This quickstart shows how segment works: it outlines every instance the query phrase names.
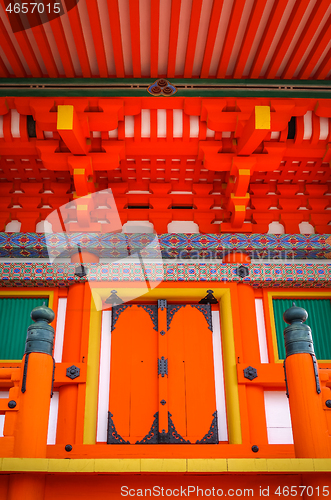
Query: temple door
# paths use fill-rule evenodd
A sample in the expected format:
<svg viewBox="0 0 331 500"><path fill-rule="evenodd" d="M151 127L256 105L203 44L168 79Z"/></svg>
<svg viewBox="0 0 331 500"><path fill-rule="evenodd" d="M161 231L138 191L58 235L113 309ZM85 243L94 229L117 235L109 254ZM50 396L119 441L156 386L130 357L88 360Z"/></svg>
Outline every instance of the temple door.
<svg viewBox="0 0 331 500"><path fill-rule="evenodd" d="M168 305L166 300L159 300L157 305L122 305L113 308L110 389L108 432L109 444L208 443L218 443L218 438L212 338L211 305L175 304Z"/></svg>

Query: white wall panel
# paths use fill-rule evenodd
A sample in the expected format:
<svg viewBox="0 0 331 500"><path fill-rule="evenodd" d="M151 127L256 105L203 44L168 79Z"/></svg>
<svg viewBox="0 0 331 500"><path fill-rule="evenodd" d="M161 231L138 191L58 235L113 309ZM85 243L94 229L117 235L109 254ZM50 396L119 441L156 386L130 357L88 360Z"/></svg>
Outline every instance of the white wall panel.
<svg viewBox="0 0 331 500"><path fill-rule="evenodd" d="M293 444L293 440L291 420L289 404L285 391L264 391L266 416L268 439L268 444Z"/></svg>
<svg viewBox="0 0 331 500"><path fill-rule="evenodd" d="M100 355L99 387L98 404L97 433L97 442L107 442L107 432L108 418L109 398L110 376L111 348L111 325L112 311L103 311L102 316L101 338Z"/></svg>
<svg viewBox="0 0 331 500"><path fill-rule="evenodd" d="M262 298L256 298L255 301L256 313L257 323L258 335L260 355L261 363L267 363L269 362L267 342L266 333L263 302Z"/></svg>
<svg viewBox="0 0 331 500"><path fill-rule="evenodd" d="M227 421L225 399L224 374L223 364L221 335L220 318L219 311L212 311L213 339L214 367L215 379L216 401L218 420L218 427L219 441L228 441Z"/></svg>

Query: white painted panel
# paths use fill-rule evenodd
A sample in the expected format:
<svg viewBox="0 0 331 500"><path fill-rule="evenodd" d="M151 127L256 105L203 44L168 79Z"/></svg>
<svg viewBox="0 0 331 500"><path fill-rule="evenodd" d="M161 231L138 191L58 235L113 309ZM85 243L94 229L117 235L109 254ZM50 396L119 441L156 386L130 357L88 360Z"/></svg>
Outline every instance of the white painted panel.
<svg viewBox="0 0 331 500"><path fill-rule="evenodd" d="M122 231L124 233L148 233L150 234L154 233L154 224L148 221L130 221L128 222L123 224Z"/></svg>
<svg viewBox="0 0 331 500"><path fill-rule="evenodd" d="M206 133L206 137L215 137L215 131L210 129L207 126Z"/></svg>
<svg viewBox="0 0 331 500"><path fill-rule="evenodd" d="M113 130L108 132L109 138L118 138L118 128L117 128Z"/></svg>
<svg viewBox="0 0 331 500"><path fill-rule="evenodd" d="M303 138L304 140L308 140L311 138L312 134L312 111L307 111L307 112L304 116L304 134Z"/></svg>
<svg viewBox="0 0 331 500"><path fill-rule="evenodd" d="M329 119L326 117L320 117L320 134L319 139L321 140L325 140L328 138L329 132Z"/></svg>
<svg viewBox="0 0 331 500"><path fill-rule="evenodd" d="M193 138L198 138L199 136L199 122L200 124L199 117L197 116L190 116L190 137Z"/></svg>
<svg viewBox="0 0 331 500"><path fill-rule="evenodd" d="M47 443L48 445L52 445L56 444L57 421L58 419L59 397L59 393L58 391L54 391L53 396L50 401L50 408L48 428Z"/></svg>
<svg viewBox="0 0 331 500"><path fill-rule="evenodd" d="M265 391L264 394L266 414L267 427L291 427L291 420L289 404L288 400L285 391Z"/></svg>
<svg viewBox="0 0 331 500"><path fill-rule="evenodd" d="M191 221L174 221L170 223L169 223L167 228L169 233L199 233L199 225Z"/></svg>
<svg viewBox="0 0 331 500"><path fill-rule="evenodd" d="M0 397L1 399L5 399L9 398L9 391L2 390L1 392L0 390Z"/></svg>
<svg viewBox="0 0 331 500"><path fill-rule="evenodd" d="M164 138L166 137L167 129L167 125L166 110L164 109L158 109L157 112L157 137Z"/></svg>
<svg viewBox="0 0 331 500"><path fill-rule="evenodd" d="M261 363L269 363L268 351L266 333L263 302L262 298L256 298L255 301L256 312L257 324L258 335L260 355Z"/></svg>
<svg viewBox="0 0 331 500"><path fill-rule="evenodd" d="M221 339L220 316L219 311L212 311L213 338L214 367L216 399L216 404L218 419L218 429L219 441L228 441L227 421L225 399L224 374L223 366L222 347Z"/></svg>
<svg viewBox="0 0 331 500"><path fill-rule="evenodd" d="M0 415L0 437L3 437L4 436L3 431L4 433L4 425L5 419L5 415Z"/></svg>
<svg viewBox="0 0 331 500"><path fill-rule="evenodd" d="M5 228L5 232L10 232L8 233L15 232L20 232L21 224L22 223L17 220L13 220L7 224Z"/></svg>
<svg viewBox="0 0 331 500"><path fill-rule="evenodd" d="M280 223L276 221L275 221L271 223L270 222L268 230L268 234L285 234L285 230L283 225Z"/></svg>
<svg viewBox="0 0 331 500"><path fill-rule="evenodd" d="M231 138L231 132L229 131L226 131L222 132L222 138Z"/></svg>
<svg viewBox="0 0 331 500"><path fill-rule="evenodd" d="M125 116L125 137L127 138L134 137L134 116Z"/></svg>
<svg viewBox="0 0 331 500"><path fill-rule="evenodd" d="M290 428L267 428L268 442L270 444L293 444L293 438L292 429Z"/></svg>
<svg viewBox="0 0 331 500"><path fill-rule="evenodd" d="M168 0L160 0L159 21L159 34L158 57L158 75L162 76L167 74L168 62L169 42L170 30L171 8L171 2ZM150 42L153 43L153 41Z"/></svg>
<svg viewBox="0 0 331 500"><path fill-rule="evenodd" d="M281 132L279 131L274 131L272 132L271 133L271 139L280 139L280 136Z"/></svg>
<svg viewBox="0 0 331 500"><path fill-rule="evenodd" d="M53 132L51 131L44 131L44 138L47 139L52 139L53 137Z"/></svg>
<svg viewBox="0 0 331 500"><path fill-rule="evenodd" d="M13 138L19 138L20 136L20 115L17 111L16 109L11 109L11 134Z"/></svg>
<svg viewBox="0 0 331 500"><path fill-rule="evenodd" d="M150 110L148 109L142 109L141 112L141 137L149 138L150 136Z"/></svg>
<svg viewBox="0 0 331 500"><path fill-rule="evenodd" d="M183 110L178 109L174 109L173 112L173 137L175 138L179 138L183 136Z"/></svg>
<svg viewBox="0 0 331 500"><path fill-rule="evenodd" d="M300 234L315 234L314 226L313 225L306 221L302 222L299 225Z"/></svg>
<svg viewBox="0 0 331 500"><path fill-rule="evenodd" d="M54 356L55 362L59 363L62 362L63 343L64 337L65 321L67 302L67 298L58 298L58 306L57 317L56 330L54 350Z"/></svg>
<svg viewBox="0 0 331 500"><path fill-rule="evenodd" d="M3 130L3 116L0 116L0 138L3 138L4 137Z"/></svg>
<svg viewBox="0 0 331 500"><path fill-rule="evenodd" d="M111 349L111 327L112 311L103 311L102 316L101 338L100 355L99 387L98 404L97 431L97 442L107 442L107 431L108 419L109 397L110 375Z"/></svg>

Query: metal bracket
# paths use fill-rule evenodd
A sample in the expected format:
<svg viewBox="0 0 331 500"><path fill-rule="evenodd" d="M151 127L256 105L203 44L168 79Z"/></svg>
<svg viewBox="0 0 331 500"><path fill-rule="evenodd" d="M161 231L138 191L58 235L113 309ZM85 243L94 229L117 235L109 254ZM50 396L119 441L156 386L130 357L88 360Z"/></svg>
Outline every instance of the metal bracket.
<svg viewBox="0 0 331 500"><path fill-rule="evenodd" d="M154 420L150 430L148 434L140 441L136 441L136 444L158 444L158 413L157 411L154 415Z"/></svg>
<svg viewBox="0 0 331 500"><path fill-rule="evenodd" d="M158 316L157 314L158 310L156 305L138 305L138 307L140 307L144 309L150 316L153 323L154 327L153 327L155 331L158 331Z"/></svg>
<svg viewBox="0 0 331 500"><path fill-rule="evenodd" d="M66 376L72 380L80 376L80 368L79 368L74 365L73 365L69 367L68 367L66 371Z"/></svg>
<svg viewBox="0 0 331 500"><path fill-rule="evenodd" d="M177 432L175 427L172 421L170 412L168 412L168 439L167 443L172 444L176 444L174 443L181 444L191 444L189 440L186 440Z"/></svg>
<svg viewBox="0 0 331 500"><path fill-rule="evenodd" d="M170 325L174 315L181 307L185 307L187 305L183 304L179 304L175 305L169 305L167 308L167 330L171 329L170 328Z"/></svg>
<svg viewBox="0 0 331 500"><path fill-rule="evenodd" d="M167 309L167 300L161 299L163 300L158 300L158 309L159 307L162 312L166 307Z"/></svg>
<svg viewBox="0 0 331 500"><path fill-rule="evenodd" d="M197 440L195 444L218 444L218 429L217 416L217 412L216 410L213 414L213 419L209 430L201 440Z"/></svg>
<svg viewBox="0 0 331 500"><path fill-rule="evenodd" d="M113 415L111 412L108 412L108 419L107 440L107 444L130 444L130 442L125 440L117 433L116 428L112 419Z"/></svg>
<svg viewBox="0 0 331 500"><path fill-rule="evenodd" d="M166 332L163 330L161 330L160 333L161 336L164 336Z"/></svg>
<svg viewBox="0 0 331 500"><path fill-rule="evenodd" d="M166 375L168 375L168 359L165 359L163 355L160 360L159 358L158 361L158 375L160 375L163 377Z"/></svg>
<svg viewBox="0 0 331 500"><path fill-rule="evenodd" d="M191 303L191 307L193 307L199 310L204 316L207 322L208 326L208 328L212 331L213 331L212 327L212 323L211 306L210 304L200 305L202 304L196 304L192 305Z"/></svg>
<svg viewBox="0 0 331 500"><path fill-rule="evenodd" d="M132 304L120 304L122 305L113 306L112 311L112 319L111 331L112 333L115 328L115 325L120 315L126 308L131 307L132 307Z"/></svg>
<svg viewBox="0 0 331 500"><path fill-rule="evenodd" d="M22 382L21 392L25 394L26 388L27 370L28 368L29 352L25 357L24 366Z"/></svg>
<svg viewBox="0 0 331 500"><path fill-rule="evenodd" d="M315 354L311 354L312 359L313 363L314 373L315 377L316 389L317 394L320 394L321 392L320 384L319 380L318 371L318 367Z"/></svg>

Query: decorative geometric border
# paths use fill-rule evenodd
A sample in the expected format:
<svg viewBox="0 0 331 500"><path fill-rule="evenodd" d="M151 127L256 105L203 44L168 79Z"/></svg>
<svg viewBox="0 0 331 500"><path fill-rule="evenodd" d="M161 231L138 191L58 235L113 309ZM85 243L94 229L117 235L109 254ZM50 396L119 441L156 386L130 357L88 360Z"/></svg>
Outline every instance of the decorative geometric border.
<svg viewBox="0 0 331 500"><path fill-rule="evenodd" d="M103 258L124 258L139 253L142 257L157 258L161 250L162 258L173 258L190 259L199 258L210 259L221 258L230 251L244 251L255 259L267 258L326 259L331 252L331 239L329 234L322 235L318 234L307 235L297 234L285 234L281 235L265 234L179 234L171 233L159 235L157 241L154 234L92 233L52 233L48 234L26 233L0 233L0 258L54 258L58 257L67 258L76 253L78 248L94 253Z"/></svg>
<svg viewBox="0 0 331 500"><path fill-rule="evenodd" d="M242 278L237 275L238 264L199 263L158 263L148 262L142 267L140 263L128 263L86 264L85 268L88 272L88 276L82 278L75 276L76 264L55 264L33 263L29 264L21 263L0 263L0 286L5 287L51 287L56 286L65 287L78 282L144 282L146 277L149 281L188 282L198 281L203 282L215 281L220 282L244 282L256 287L315 287L319 288L330 287L331 283L331 264L251 264L246 266L249 271L249 276Z"/></svg>

